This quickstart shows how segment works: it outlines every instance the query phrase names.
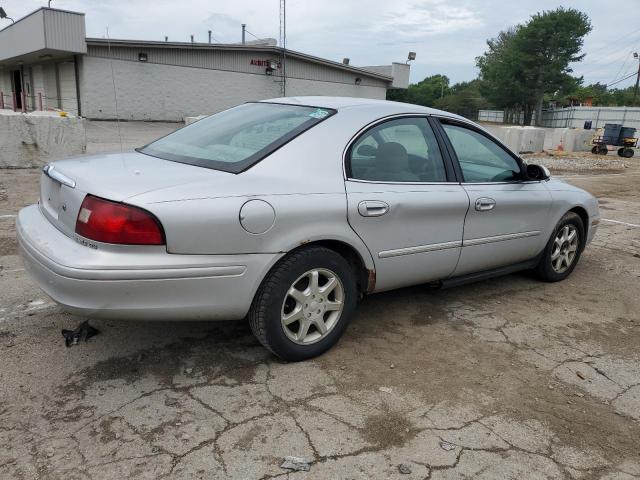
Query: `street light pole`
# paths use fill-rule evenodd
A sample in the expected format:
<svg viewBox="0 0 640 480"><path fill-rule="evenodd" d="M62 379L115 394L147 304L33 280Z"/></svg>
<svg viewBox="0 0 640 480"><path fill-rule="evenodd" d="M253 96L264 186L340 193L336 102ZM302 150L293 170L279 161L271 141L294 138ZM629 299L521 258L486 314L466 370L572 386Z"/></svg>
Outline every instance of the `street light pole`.
<svg viewBox="0 0 640 480"><path fill-rule="evenodd" d="M1 6L0 9L0 19L2 19L6 18L12 21L12 23L15 23L15 20L12 18L7 16L6 12L5 11Z"/></svg>

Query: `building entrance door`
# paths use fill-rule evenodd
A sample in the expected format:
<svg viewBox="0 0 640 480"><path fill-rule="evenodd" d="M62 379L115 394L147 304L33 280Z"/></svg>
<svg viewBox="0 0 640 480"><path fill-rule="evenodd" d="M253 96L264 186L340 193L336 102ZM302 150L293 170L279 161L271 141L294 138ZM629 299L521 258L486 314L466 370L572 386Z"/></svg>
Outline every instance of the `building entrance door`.
<svg viewBox="0 0 640 480"><path fill-rule="evenodd" d="M20 70L14 70L12 73L13 91L15 94L15 109L22 109L22 87L23 83L22 80L22 76Z"/></svg>

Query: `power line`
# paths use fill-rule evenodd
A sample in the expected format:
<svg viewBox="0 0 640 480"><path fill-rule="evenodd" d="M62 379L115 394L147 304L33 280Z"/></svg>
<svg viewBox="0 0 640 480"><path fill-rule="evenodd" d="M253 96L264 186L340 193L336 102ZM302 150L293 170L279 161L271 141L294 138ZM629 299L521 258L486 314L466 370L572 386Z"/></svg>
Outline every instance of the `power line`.
<svg viewBox="0 0 640 480"><path fill-rule="evenodd" d="M611 87L611 86L621 82L636 75L636 72L634 72L629 75L618 80L612 83L607 85L607 88Z"/></svg>
<svg viewBox="0 0 640 480"><path fill-rule="evenodd" d="M624 77L630 74L635 74L635 67L633 67L632 70L628 70L621 76L617 76L610 82L607 84L609 85L613 83L616 83L617 81L622 79L622 77Z"/></svg>
<svg viewBox="0 0 640 480"><path fill-rule="evenodd" d="M603 69L603 68L613 64L620 61L623 57L623 55L628 55L628 52L625 52L621 55L617 55L613 60L603 64L601 64L597 67L588 70L582 73L583 76Z"/></svg>
<svg viewBox="0 0 640 480"><path fill-rule="evenodd" d="M589 51L591 52L586 52L587 54L591 53L592 54L596 52L599 52L611 47L611 45L618 41L633 35L636 33L640 32L640 28L621 36L621 37L614 39L616 40L609 41L603 46L599 48ZM636 40L631 40L634 41Z"/></svg>
<svg viewBox="0 0 640 480"><path fill-rule="evenodd" d="M624 68L632 52L630 51L629 51L622 65L618 71L613 78L612 82L616 80L617 79Z"/></svg>

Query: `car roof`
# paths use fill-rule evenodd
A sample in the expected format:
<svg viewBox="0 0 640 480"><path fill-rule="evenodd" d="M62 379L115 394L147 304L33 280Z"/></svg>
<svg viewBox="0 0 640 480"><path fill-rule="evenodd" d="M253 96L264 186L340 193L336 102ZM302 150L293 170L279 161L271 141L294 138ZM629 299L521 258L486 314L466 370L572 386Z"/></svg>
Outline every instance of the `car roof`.
<svg viewBox="0 0 640 480"><path fill-rule="evenodd" d="M264 102L290 104L329 108L337 110L378 107L387 114L402 113L416 113L432 115L444 115L450 117L459 118L459 116L454 114L424 106L406 103L355 97L315 96L297 96L295 97L284 97L262 100Z"/></svg>

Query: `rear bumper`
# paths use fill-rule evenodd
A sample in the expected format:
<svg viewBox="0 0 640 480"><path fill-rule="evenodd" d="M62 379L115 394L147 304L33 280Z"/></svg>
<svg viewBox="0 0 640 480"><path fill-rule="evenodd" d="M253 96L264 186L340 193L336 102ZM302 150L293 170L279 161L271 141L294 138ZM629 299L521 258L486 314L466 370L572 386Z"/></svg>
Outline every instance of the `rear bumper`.
<svg viewBox="0 0 640 480"><path fill-rule="evenodd" d="M71 313L94 318L148 320L230 320L243 318L248 311L254 295L263 277L281 255L274 254L230 255L184 255L168 254L163 247L130 247L99 245L95 249L80 244L57 229L43 215L36 204L20 211L17 220L17 232L19 247L26 268L38 285L55 301Z"/></svg>

